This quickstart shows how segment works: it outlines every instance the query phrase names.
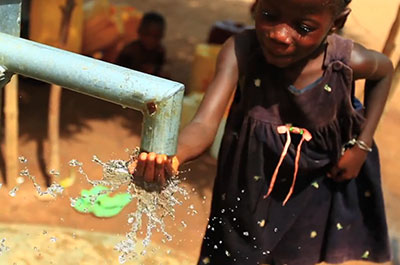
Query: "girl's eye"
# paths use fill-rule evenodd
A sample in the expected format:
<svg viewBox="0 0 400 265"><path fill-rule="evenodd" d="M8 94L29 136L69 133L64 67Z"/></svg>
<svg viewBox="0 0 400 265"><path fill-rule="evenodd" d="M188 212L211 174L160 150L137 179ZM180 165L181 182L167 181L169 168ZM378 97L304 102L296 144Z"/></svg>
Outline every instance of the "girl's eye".
<svg viewBox="0 0 400 265"><path fill-rule="evenodd" d="M300 33L302 34L306 34L310 33L315 30L315 29L309 26L304 24L300 24L298 27Z"/></svg>

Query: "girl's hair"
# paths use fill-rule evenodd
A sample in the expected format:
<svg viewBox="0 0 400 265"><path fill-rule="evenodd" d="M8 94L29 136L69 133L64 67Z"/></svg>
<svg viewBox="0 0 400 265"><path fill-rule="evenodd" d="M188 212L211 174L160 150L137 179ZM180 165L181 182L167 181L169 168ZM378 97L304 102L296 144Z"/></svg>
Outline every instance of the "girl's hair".
<svg viewBox="0 0 400 265"><path fill-rule="evenodd" d="M352 0L343 0L344 4L344 6L345 6L349 5Z"/></svg>
<svg viewBox="0 0 400 265"><path fill-rule="evenodd" d="M332 0L334 1L330 1L330 5L333 9L336 14L340 13L345 8L349 5L352 0Z"/></svg>

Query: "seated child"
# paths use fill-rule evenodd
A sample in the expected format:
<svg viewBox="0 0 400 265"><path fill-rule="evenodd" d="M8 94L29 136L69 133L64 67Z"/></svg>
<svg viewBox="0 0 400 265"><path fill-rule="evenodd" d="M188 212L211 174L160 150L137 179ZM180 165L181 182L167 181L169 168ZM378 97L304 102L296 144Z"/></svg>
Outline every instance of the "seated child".
<svg viewBox="0 0 400 265"><path fill-rule="evenodd" d="M145 13L138 29L138 39L125 46L118 57L116 63L121 66L146 73L160 76L165 59L165 50L161 42L163 38L166 24L162 15L154 12Z"/></svg>

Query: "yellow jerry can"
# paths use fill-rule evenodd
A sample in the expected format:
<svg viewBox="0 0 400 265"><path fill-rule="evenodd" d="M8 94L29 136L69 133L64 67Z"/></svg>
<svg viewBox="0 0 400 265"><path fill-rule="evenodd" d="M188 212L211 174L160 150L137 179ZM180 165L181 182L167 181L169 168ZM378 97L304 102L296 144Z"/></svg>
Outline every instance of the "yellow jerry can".
<svg viewBox="0 0 400 265"><path fill-rule="evenodd" d="M30 19L30 31L29 38L34 41L48 45L57 47L79 53L81 52L82 40L83 16L83 0L32 0L31 4ZM66 33L62 33L61 25L63 20L70 26ZM62 44L61 35L65 35L66 44ZM72 11L68 17L68 9L72 5Z"/></svg>

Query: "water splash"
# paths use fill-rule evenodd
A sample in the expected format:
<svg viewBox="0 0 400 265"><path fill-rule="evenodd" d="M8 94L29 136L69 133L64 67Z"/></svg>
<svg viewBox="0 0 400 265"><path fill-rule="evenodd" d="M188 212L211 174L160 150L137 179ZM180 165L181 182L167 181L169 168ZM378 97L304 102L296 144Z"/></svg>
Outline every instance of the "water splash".
<svg viewBox="0 0 400 265"><path fill-rule="evenodd" d="M102 180L91 180L88 175L84 172L82 163L76 160L71 160L68 165L78 168L78 172L83 175L90 184L94 186L99 185L110 187L110 189L101 191L89 200L93 203L96 201L98 196L118 190L122 186L127 186L127 191L131 196L132 202L136 202L136 210L128 215L127 221L130 226L130 230L126 235L126 239L118 243L114 248L120 253L119 260L121 264L129 260L133 259L137 256L136 247L138 243L138 233L145 229L145 237L141 242L144 248L148 247L151 241L153 231L161 232L164 237L162 241L164 242L172 240L172 236L166 231L165 218L175 219L175 206L180 205L183 203L178 197L182 197L185 201L189 198L188 193L184 188L180 187L181 180L176 176L168 179L166 185L161 187L157 184L145 182L141 180L134 179L128 170L128 162L121 160L111 160L107 162L103 162L95 155L92 161L102 166ZM79 198L71 198L71 206L74 206L76 202ZM190 207L190 214L193 215L196 213L192 204ZM136 159L138 155L138 151L132 155L132 159ZM145 255L147 250L143 250L140 254ZM147 226L143 225L147 220Z"/></svg>
<svg viewBox="0 0 400 265"><path fill-rule="evenodd" d="M41 196L49 195L55 198L63 193L64 189L61 185L55 182L50 185L46 190L43 190L41 186L37 183L36 178L34 175L32 175L27 167L26 167L20 171L18 179L20 179L18 182L19 186L14 187L9 193L10 197L15 197L20 185L24 183L26 178L31 180L35 188L38 195ZM24 157L25 156L21 156L18 158L21 164L27 164L29 160Z"/></svg>
<svg viewBox="0 0 400 265"><path fill-rule="evenodd" d="M0 256L4 253L10 250L10 248L9 247L5 245L6 238L2 238L0 241Z"/></svg>

